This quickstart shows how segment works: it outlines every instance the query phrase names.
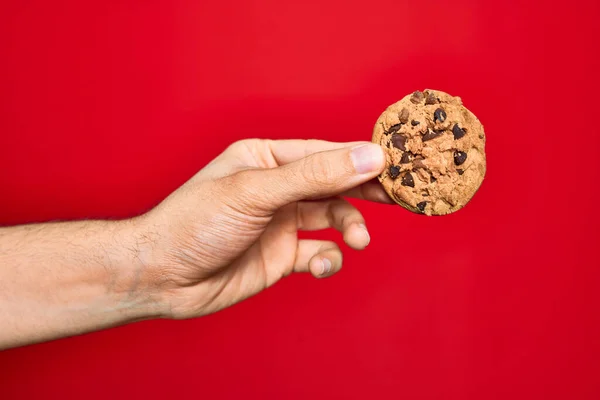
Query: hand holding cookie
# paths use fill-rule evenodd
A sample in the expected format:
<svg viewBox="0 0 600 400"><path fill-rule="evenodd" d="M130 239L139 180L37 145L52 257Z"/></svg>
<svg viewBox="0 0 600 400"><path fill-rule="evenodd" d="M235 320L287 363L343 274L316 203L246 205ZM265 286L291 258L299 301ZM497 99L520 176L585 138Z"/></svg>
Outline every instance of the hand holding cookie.
<svg viewBox="0 0 600 400"><path fill-rule="evenodd" d="M370 240L362 214L341 196L355 197L378 202L393 203L375 178L385 167L384 151L380 146L368 142L336 143L313 140L245 140L234 144L153 210L136 221L137 229L145 240L141 258L147 260L146 265L136 275L165 306L165 317L184 318L208 314L233 304L259 292L292 272L310 272L316 277L328 277L340 270L342 263L341 249L333 242L298 238L297 231L333 228L342 232L344 240L350 247L360 250L367 246Z"/></svg>
<svg viewBox="0 0 600 400"><path fill-rule="evenodd" d="M413 212L429 215L449 214L463 207L473 196L483 181L486 169L484 130L478 119L462 105L461 99L439 91L415 92L387 108L377 121L371 142L335 143L313 140L247 140L235 143L155 209L142 218L140 226L146 237L155 237L148 252L151 262L145 272L168 308L170 317L181 318L212 313L259 292L292 272L310 272L317 277L331 276L342 267L341 249L332 241L298 240L297 231L334 228L342 232L346 243L356 249L363 249L370 241L362 214L341 196L347 196L387 203L395 202Z"/></svg>
<svg viewBox="0 0 600 400"><path fill-rule="evenodd" d="M21 267L3 269L4 282L12 283L3 292L10 328L0 335L0 348L57 338L149 318L189 318L212 313L252 296L293 272L309 272L316 277L328 277L339 271L342 265L342 252L335 242L298 238L298 232L333 228L341 232L346 243L356 250L364 249L371 241L363 216L344 196L394 204L390 197L409 210L430 215L446 214L462 207L478 188L485 173L484 136L480 123L454 98L439 92L417 92L387 109L376 124L373 142L336 143L314 140L247 140L236 142L150 212L138 217L121 221L87 221L36 225L3 230L4 262ZM61 288L61 296L55 296L57 288Z"/></svg>

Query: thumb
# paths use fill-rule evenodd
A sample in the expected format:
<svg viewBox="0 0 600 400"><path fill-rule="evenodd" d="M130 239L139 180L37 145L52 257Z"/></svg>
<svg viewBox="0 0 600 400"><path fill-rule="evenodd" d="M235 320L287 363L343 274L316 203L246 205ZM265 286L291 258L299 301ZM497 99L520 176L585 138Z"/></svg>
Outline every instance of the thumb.
<svg viewBox="0 0 600 400"><path fill-rule="evenodd" d="M248 184L253 186L255 191L260 189L260 193L255 193L267 209L274 210L295 201L333 196L360 185L372 179L381 173L385 167L385 155L382 147L376 144L369 143L356 146L315 153L286 165L271 169L251 171L254 176Z"/></svg>

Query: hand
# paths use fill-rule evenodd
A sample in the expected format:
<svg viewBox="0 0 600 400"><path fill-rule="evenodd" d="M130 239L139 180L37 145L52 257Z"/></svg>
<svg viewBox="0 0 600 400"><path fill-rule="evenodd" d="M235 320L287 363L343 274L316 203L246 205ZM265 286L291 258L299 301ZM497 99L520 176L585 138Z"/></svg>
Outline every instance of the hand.
<svg viewBox="0 0 600 400"><path fill-rule="evenodd" d="M298 240L298 230L318 230L332 227L343 233L344 240L350 247L360 250L367 246L370 240L363 216L355 207L340 196L346 196L387 203L391 201L378 182L372 179L384 170L385 156L380 146L364 142L336 143L312 140L296 140L276 141L252 139L235 143L153 210L135 221L136 229L146 244L141 250L140 257L145 263L134 275L145 284L164 307L163 316L170 318L186 318L209 314L229 306L261 291L293 272L309 272L317 278L329 277L339 271L342 265L342 254L335 242L315 240Z"/></svg>

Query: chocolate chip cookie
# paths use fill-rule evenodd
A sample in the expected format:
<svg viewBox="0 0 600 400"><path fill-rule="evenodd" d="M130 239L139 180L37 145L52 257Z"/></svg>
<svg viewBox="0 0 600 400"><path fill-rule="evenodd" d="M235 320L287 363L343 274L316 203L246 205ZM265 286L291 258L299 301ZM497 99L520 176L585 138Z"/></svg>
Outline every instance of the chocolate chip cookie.
<svg viewBox="0 0 600 400"><path fill-rule="evenodd" d="M386 170L378 177L389 196L403 207L413 212L429 215L444 215L459 210L471 199L481 185L486 172L485 137L483 126L474 114L464 107L460 98L434 89L414 92L388 107L377 120L373 133L372 141L384 147L387 161Z"/></svg>

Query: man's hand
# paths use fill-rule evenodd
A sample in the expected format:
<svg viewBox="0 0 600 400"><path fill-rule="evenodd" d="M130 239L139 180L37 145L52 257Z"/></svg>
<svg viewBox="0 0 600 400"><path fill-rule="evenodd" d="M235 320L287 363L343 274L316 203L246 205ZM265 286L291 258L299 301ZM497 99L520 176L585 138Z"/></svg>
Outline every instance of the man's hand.
<svg viewBox="0 0 600 400"><path fill-rule="evenodd" d="M293 140L285 141L245 140L234 144L151 212L138 219L137 228L147 240L141 251L147 265L139 265L140 270L137 274L164 307L164 317L186 318L208 314L222 309L257 293L293 272L308 272L319 278L334 275L342 267L342 254L335 242L315 240L298 240L297 230L317 230L332 227L342 232L345 242L354 249L364 249L370 240L362 214L341 195L382 202L391 201L378 182L372 181L384 168L384 154L380 146L361 142L351 143Z"/></svg>
<svg viewBox="0 0 600 400"><path fill-rule="evenodd" d="M388 203L392 202L377 181L372 180L385 168L384 152L380 146L364 142L334 143L312 140L271 141L267 140L245 140L234 144L154 209L144 215L125 221L92 221L40 224L0 229L0 349L73 335L149 318L187 318L215 312L255 294L292 272L309 272L318 277L328 277L340 270L343 256L334 242L314 240L298 240L298 230L316 230L332 227L342 232L346 243L356 249L363 249L370 241L362 214L342 197L347 196Z"/></svg>

